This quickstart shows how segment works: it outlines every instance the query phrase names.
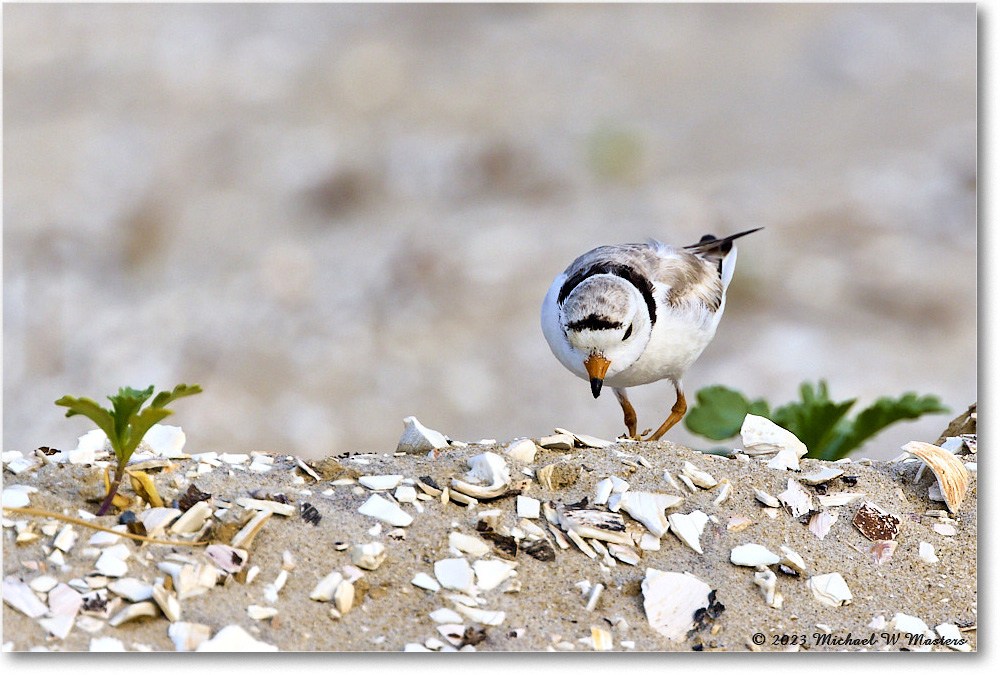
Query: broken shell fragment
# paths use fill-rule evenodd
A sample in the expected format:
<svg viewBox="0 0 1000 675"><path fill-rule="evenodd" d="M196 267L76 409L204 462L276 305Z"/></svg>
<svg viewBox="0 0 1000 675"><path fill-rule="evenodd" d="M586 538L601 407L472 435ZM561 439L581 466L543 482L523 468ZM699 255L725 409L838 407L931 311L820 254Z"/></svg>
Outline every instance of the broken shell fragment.
<svg viewBox="0 0 1000 675"><path fill-rule="evenodd" d="M940 561L935 552L934 546L932 544L925 542L919 542L919 550L918 554L922 561L928 564L934 564Z"/></svg>
<svg viewBox="0 0 1000 675"><path fill-rule="evenodd" d="M145 601L138 603L130 604L109 620L108 625L115 627L121 624L141 618L159 616L160 611L157 605L151 601Z"/></svg>
<svg viewBox="0 0 1000 675"><path fill-rule="evenodd" d="M674 533L678 538L699 554L704 554L700 545L699 538L708 520L708 516L699 510L697 510L689 514L683 514L677 513L669 515L668 520L670 527L670 531Z"/></svg>
<svg viewBox="0 0 1000 675"><path fill-rule="evenodd" d="M559 525L568 533L574 533L581 537L627 545L632 543L631 537L627 534L624 520L621 515L598 510L580 509L559 511Z"/></svg>
<svg viewBox="0 0 1000 675"><path fill-rule="evenodd" d="M822 511L813 515L809 521L809 530L821 540L825 538L833 524L836 522L839 516L836 512Z"/></svg>
<svg viewBox="0 0 1000 675"><path fill-rule="evenodd" d="M206 547L205 553L219 568L228 573L233 574L239 573L248 559L248 554L246 550L222 544L212 544Z"/></svg>
<svg viewBox="0 0 1000 675"><path fill-rule="evenodd" d="M395 527L404 527L408 526L412 523L413 518L394 503L376 494L372 494L369 498L359 509L360 514L370 516L387 523Z"/></svg>
<svg viewBox="0 0 1000 675"><path fill-rule="evenodd" d="M378 568L386 558L387 555L385 545L379 542L374 542L365 544L353 546L351 550L351 563L358 567L369 570L374 570Z"/></svg>
<svg viewBox="0 0 1000 675"><path fill-rule="evenodd" d="M329 602L334 598L334 594L338 586L343 580L343 575L337 571L333 571L320 580L309 595L310 599L322 602Z"/></svg>
<svg viewBox="0 0 1000 675"><path fill-rule="evenodd" d="M817 498L821 506L830 507L842 506L853 502L864 497L866 493L839 492L841 493L833 493L825 495L818 495Z"/></svg>
<svg viewBox="0 0 1000 675"><path fill-rule="evenodd" d="M967 652L971 651L971 646L967 640L962 638L961 634L957 625L948 623L935 626L936 633L942 638L945 645L954 650L958 651Z"/></svg>
<svg viewBox="0 0 1000 675"><path fill-rule="evenodd" d="M412 584L429 591L436 592L440 590L441 586L434 578L424 572L420 572L414 576L414 577L411 581Z"/></svg>
<svg viewBox="0 0 1000 675"><path fill-rule="evenodd" d="M467 462L471 469L466 477L468 481L452 479L452 488L477 499L491 499L501 496L507 489L511 481L510 470L502 457L492 452L486 452L469 458Z"/></svg>
<svg viewBox="0 0 1000 675"><path fill-rule="evenodd" d="M490 547L481 539L477 537L458 532L451 532L448 537L449 545L456 549L460 552L479 557L486 555L490 551Z"/></svg>
<svg viewBox="0 0 1000 675"><path fill-rule="evenodd" d="M818 485L830 481L844 474L844 470L835 468L827 467L816 473L800 477L800 482L809 485Z"/></svg>
<svg viewBox="0 0 1000 675"><path fill-rule="evenodd" d="M782 602L781 595L776 592L777 578L774 572L769 569L765 569L754 573L754 584L758 586L765 598L765 602L771 607L780 608Z"/></svg>
<svg viewBox="0 0 1000 675"><path fill-rule="evenodd" d="M167 630L168 636L174 644L175 651L182 652L194 651L203 642L209 638L211 634L211 630L209 626L204 624L184 622L171 623Z"/></svg>
<svg viewBox="0 0 1000 675"><path fill-rule="evenodd" d="M266 522L272 515L272 511L259 511L233 538L231 542L232 547L242 549L248 549L252 543L253 540L263 527Z"/></svg>
<svg viewBox="0 0 1000 675"><path fill-rule="evenodd" d="M873 562L877 565L885 564L891 558L897 546L897 541L876 541L872 546L870 550L873 556Z"/></svg>
<svg viewBox="0 0 1000 675"><path fill-rule="evenodd" d="M781 545L779 548L782 553L780 564L789 568L799 574L805 573L805 562L801 555L787 546Z"/></svg>
<svg viewBox="0 0 1000 675"><path fill-rule="evenodd" d="M669 524L664 512L667 509L678 506L685 498L661 493L639 492L630 491L623 494L617 502L617 509L623 510L636 520L644 525L654 536L661 537L668 531Z"/></svg>
<svg viewBox="0 0 1000 675"><path fill-rule="evenodd" d="M766 506L774 508L778 508L782 505L775 497L759 489L755 489L754 492L757 500Z"/></svg>
<svg viewBox="0 0 1000 675"><path fill-rule="evenodd" d="M410 416L403 419L405 427L397 446L396 451L408 454L422 454L449 447L449 440L441 433L423 426L416 417Z"/></svg>
<svg viewBox="0 0 1000 675"><path fill-rule="evenodd" d="M808 585L814 596L819 602L832 607L837 607L851 603L853 597L843 577L838 572L810 577Z"/></svg>
<svg viewBox="0 0 1000 675"><path fill-rule="evenodd" d="M486 591L491 590L495 588L508 578L514 575L515 565L502 560L478 560L472 564L476 579L476 586L479 590Z"/></svg>
<svg viewBox="0 0 1000 675"><path fill-rule="evenodd" d="M573 450L575 440L573 435L568 433L557 433L557 434L540 438L538 442L539 446L546 449L565 450Z"/></svg>
<svg viewBox="0 0 1000 675"><path fill-rule="evenodd" d="M2 597L4 602L30 618L36 618L47 613L48 609L38 598L27 584L14 578L8 577L2 581Z"/></svg>
<svg viewBox="0 0 1000 675"><path fill-rule="evenodd" d="M181 606L175 593L167 590L160 584L155 584L152 590L152 597L166 618L172 623L180 620L181 610Z"/></svg>
<svg viewBox="0 0 1000 675"><path fill-rule="evenodd" d="M506 450L506 455L519 462L527 464L532 463L539 448L532 439L523 439L522 440L513 442Z"/></svg>
<svg viewBox="0 0 1000 675"><path fill-rule="evenodd" d="M404 477L401 475L369 475L367 476L361 476L357 479L360 484L374 491L391 490L399 486Z"/></svg>
<svg viewBox="0 0 1000 675"><path fill-rule="evenodd" d="M798 517L807 513L811 510L812 506L811 496L802 488L800 484L789 477L786 491L785 491L776 496L789 510L793 517Z"/></svg>
<svg viewBox="0 0 1000 675"><path fill-rule="evenodd" d="M807 447L791 432L779 426L767 418L747 413L740 431L744 446L747 454L757 456L765 456L777 453L783 449L789 449L793 451L796 457L803 457L808 451Z"/></svg>
<svg viewBox="0 0 1000 675"><path fill-rule="evenodd" d="M858 510L853 519L852 523L868 539L874 541L885 541L895 539L898 534L899 519L871 501L865 501Z"/></svg>
<svg viewBox="0 0 1000 675"><path fill-rule="evenodd" d="M709 489L716 486L719 482L710 474L701 470L689 461L685 461L682 470L682 475L687 477L696 485L704 489Z"/></svg>
<svg viewBox="0 0 1000 675"><path fill-rule="evenodd" d="M731 550L730 561L735 565L751 567L766 566L780 562L781 558L770 551L765 546L751 543L738 546Z"/></svg>
<svg viewBox="0 0 1000 675"><path fill-rule="evenodd" d="M469 592L473 589L474 579L474 574L472 569L464 558L451 558L435 562L434 567L435 576L442 587L463 592Z"/></svg>
<svg viewBox="0 0 1000 675"><path fill-rule="evenodd" d="M969 473L962 461L951 453L937 446L922 442L912 441L901 448L916 456L929 466L937 479L949 510L953 513L957 513L966 495L970 479Z"/></svg>
<svg viewBox="0 0 1000 675"><path fill-rule="evenodd" d="M668 572L647 568L646 576L641 585L643 596L643 605L648 622L653 629L671 641L682 641L694 625L694 612L710 605L709 596L711 589L707 584L687 572L683 573Z"/></svg>
<svg viewBox="0 0 1000 675"><path fill-rule="evenodd" d="M201 643L194 651L201 652L264 652L279 651L276 646L255 639L241 627L237 625L229 625L220 630L214 637Z"/></svg>

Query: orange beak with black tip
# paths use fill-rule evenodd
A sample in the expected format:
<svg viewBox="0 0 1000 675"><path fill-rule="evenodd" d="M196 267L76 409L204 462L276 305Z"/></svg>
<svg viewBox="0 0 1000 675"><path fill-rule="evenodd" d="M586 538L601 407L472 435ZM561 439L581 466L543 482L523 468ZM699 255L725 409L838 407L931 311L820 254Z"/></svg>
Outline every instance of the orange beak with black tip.
<svg viewBox="0 0 1000 675"><path fill-rule="evenodd" d="M605 358L600 354L594 354L590 355L584 362L584 364L590 379L591 388L594 398L599 397L605 375L609 367L611 362Z"/></svg>

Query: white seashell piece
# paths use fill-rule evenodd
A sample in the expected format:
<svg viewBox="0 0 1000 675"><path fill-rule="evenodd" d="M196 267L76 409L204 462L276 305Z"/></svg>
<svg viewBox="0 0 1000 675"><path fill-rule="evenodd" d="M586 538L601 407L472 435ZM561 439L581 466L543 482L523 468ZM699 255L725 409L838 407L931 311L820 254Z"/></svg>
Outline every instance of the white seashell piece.
<svg viewBox="0 0 1000 675"><path fill-rule="evenodd" d="M936 555L934 546L932 544L925 542L920 542L918 554L921 560L928 564L934 564L940 561Z"/></svg>
<svg viewBox="0 0 1000 675"><path fill-rule="evenodd" d="M201 652L268 652L279 651L278 647L255 639L241 627L237 625L229 625L220 630L214 637L201 643L194 651Z"/></svg>
<svg viewBox="0 0 1000 675"><path fill-rule="evenodd" d="M766 566L780 562L780 557L761 545L751 543L738 546L732 549L730 557L731 563L742 566L752 567L756 567L761 565Z"/></svg>
<svg viewBox="0 0 1000 675"><path fill-rule="evenodd" d="M477 537L457 532L451 532L448 537L449 545L461 552L478 557L486 555L490 550L489 545L481 539Z"/></svg>
<svg viewBox="0 0 1000 675"><path fill-rule="evenodd" d="M514 442L509 445L506 451L506 455L517 461L528 465L534 461L536 454L539 449L533 440L529 439L524 439Z"/></svg>
<svg viewBox="0 0 1000 675"><path fill-rule="evenodd" d="M399 486L404 477L401 475L369 475L367 476L361 476L357 479L360 484L372 490L391 490Z"/></svg>
<svg viewBox="0 0 1000 675"><path fill-rule="evenodd" d="M439 591L441 587L439 583L432 577L424 572L419 572L411 581L411 583L421 588L435 592Z"/></svg>
<svg viewBox="0 0 1000 675"><path fill-rule="evenodd" d="M211 630L208 625L197 623L181 622L171 623L167 631L169 637L174 644L175 651L182 652L194 651L200 644L208 639L211 634Z"/></svg>
<svg viewBox="0 0 1000 675"><path fill-rule="evenodd" d="M449 440L441 433L423 426L415 417L411 416L403 419L404 431L398 443L396 451L411 454L423 454L435 450L439 450L449 447Z"/></svg>
<svg viewBox="0 0 1000 675"><path fill-rule="evenodd" d="M837 607L851 603L853 597L844 578L837 572L810 577L808 585L814 596L819 602L832 607Z"/></svg>
<svg viewBox="0 0 1000 675"><path fill-rule="evenodd" d="M369 570L375 570L383 563L387 556L386 549L383 543L377 542L365 543L367 544L354 545L351 550L351 560L352 564L358 567Z"/></svg>
<svg viewBox="0 0 1000 675"><path fill-rule="evenodd" d="M700 469L690 462L685 460L682 470L682 475L686 476L697 486L704 489L709 489L715 487L719 482L710 474Z"/></svg>
<svg viewBox="0 0 1000 675"><path fill-rule="evenodd" d="M332 600L337 587L343 580L343 575L339 572L335 571L330 573L320 580L309 595L310 599L323 602L328 602Z"/></svg>
<svg viewBox="0 0 1000 675"><path fill-rule="evenodd" d="M670 526L670 530L682 541L695 551L700 554L704 553L700 545L699 539L704 527L708 520L708 516L700 511L695 511L689 514L685 514L675 513L668 516L668 521Z"/></svg>
<svg viewBox="0 0 1000 675"><path fill-rule="evenodd" d="M399 506L377 494L372 494L366 502L359 509L359 513L370 516L387 523L395 527L405 527L410 525L414 518L402 510Z"/></svg>
<svg viewBox="0 0 1000 675"><path fill-rule="evenodd" d="M651 628L673 642L683 640L693 625L693 615L698 609L709 606L708 597L711 589L708 585L689 573L674 573L647 568L645 578L641 585L645 613Z"/></svg>
<svg viewBox="0 0 1000 675"><path fill-rule="evenodd" d="M666 509L674 507L683 502L683 497L660 493L640 492L629 491L621 495L621 498L618 503L618 508L623 510L636 520L644 525L654 536L661 537L667 532L669 525L664 513Z"/></svg>
<svg viewBox="0 0 1000 675"><path fill-rule="evenodd" d="M792 450L797 457L803 457L808 451L807 447L791 432L777 425L767 418L747 413L740 431L744 446L747 454L757 456L774 454L785 448Z"/></svg>
<svg viewBox="0 0 1000 675"><path fill-rule="evenodd" d="M495 588L508 578L514 575L515 565L501 560L478 560L472 564L476 579L476 588L482 591L487 591Z"/></svg>
<svg viewBox="0 0 1000 675"><path fill-rule="evenodd" d="M464 558L453 558L437 561L434 565L435 576L442 587L468 593L472 591L474 584L474 575L472 569Z"/></svg>
<svg viewBox="0 0 1000 675"><path fill-rule="evenodd" d="M778 499L787 507L793 517L798 517L810 511L812 507L812 500L810 495L794 480L789 477L786 491L777 495Z"/></svg>

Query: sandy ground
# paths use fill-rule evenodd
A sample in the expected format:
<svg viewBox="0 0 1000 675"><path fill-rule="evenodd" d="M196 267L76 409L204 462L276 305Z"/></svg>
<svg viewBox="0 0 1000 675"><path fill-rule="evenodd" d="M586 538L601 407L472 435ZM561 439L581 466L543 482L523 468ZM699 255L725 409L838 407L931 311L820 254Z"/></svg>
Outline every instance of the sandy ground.
<svg viewBox="0 0 1000 675"><path fill-rule="evenodd" d="M950 537L932 530L943 504L929 500L930 471L914 483L918 462L837 465L846 472L829 483L826 492L858 491L900 519L897 550L889 561L877 566L870 551L872 544L851 523L860 502L824 509L840 516L822 541L785 508L768 510L753 496L756 488L777 496L790 480L826 467L827 463L804 459L801 474L769 469L759 459L747 461L701 454L665 441L563 451L540 450L529 467L536 470L551 463L569 463L576 481L549 491L533 479L524 483L521 494L563 506L594 499L597 481L612 474L628 481L630 489L682 494L684 502L667 513L687 513L699 509L711 517L701 536L701 556L668 531L659 551L644 551L637 566L591 559L573 545L564 550L545 532L556 553L553 561L537 560L519 549L516 554L518 591L507 582L480 594L482 608L506 613L501 626L464 622L485 637L475 644L476 651L589 650L592 626L610 632L614 650L657 651L749 651L756 637L762 651L784 650L797 641L801 650L899 650L906 640L893 646L870 624L879 616L890 622L898 612L921 618L931 628L943 623L977 625L977 493L975 475ZM448 534L455 531L475 536L479 511L500 509L498 528L517 526L515 496L510 495L470 508L434 500L421 502L423 513L402 505L414 518L401 540L393 539L389 525L372 535L376 520L357 512L372 492L356 484L331 486L329 481L366 475L430 476L440 487L469 471L465 460L486 450L503 454L504 446L473 446L444 450L437 459L413 455L360 455L326 459L321 483L303 475L292 457L278 456L270 473L249 473L244 466L224 467L192 479L218 503L251 495L285 495L295 506L310 502L323 518L315 526L298 517L271 516L250 547L247 567L258 566L261 573L249 584L230 578L201 595L183 600L181 621L206 624L213 635L232 623L283 651L396 651L442 637L428 613L443 607L455 608L446 591L430 592L410 584L418 571L434 575L434 561L455 557L476 558L449 550ZM709 585L725 608L716 618L678 642L668 641L648 626L640 586L647 569L691 573ZM3 632L4 650L88 651L92 637L117 637L127 650L173 651L166 617L146 618L89 633L76 626L64 640L49 637L36 621L4 605ZM96 491L98 468L51 464L19 476L4 472L4 483L38 487L30 506L73 515L81 508L96 509L84 499ZM28 582L45 572L64 582L92 573L94 560L83 555L89 533L85 530L62 568L44 565L53 538L46 536L26 545L14 545L14 528L4 527L4 576ZM354 544L381 541L389 554L383 564L357 581L354 607L340 619L330 618L331 604L308 599L318 579L350 563L350 552L338 543ZM798 552L807 564L804 576L788 576L774 567L784 603L780 610L768 606L754 582L754 569L729 563L730 550L745 543L758 543L777 553L782 544ZM201 549L130 543L129 575L151 582L164 575L154 564L174 552L204 561ZM716 506L717 489L675 490L664 480L664 470L677 477L686 460L733 486L732 497ZM809 576L840 572L854 597L849 605L834 608L819 603L807 586ZM152 475L164 500L178 499L188 487L194 460L182 460ZM286 550L295 561L276 603L264 600L265 588L279 575ZM593 611L586 610L588 597L575 585L583 581L606 586ZM821 644L825 632L836 638L875 638L872 647ZM277 607L277 617L256 622L246 614L251 604ZM919 542L933 543L939 562L930 566L917 556ZM235 506L222 519L228 523L244 522L250 514ZM753 523L738 532L726 528L733 516L744 516ZM213 536L232 537L232 526L216 528ZM492 547L485 559L512 559ZM961 632L975 650L976 630ZM508 459L514 477L526 466ZM117 517L107 516L94 522L114 525ZM641 455L651 466L632 466ZM12 521L26 517L7 513Z"/></svg>

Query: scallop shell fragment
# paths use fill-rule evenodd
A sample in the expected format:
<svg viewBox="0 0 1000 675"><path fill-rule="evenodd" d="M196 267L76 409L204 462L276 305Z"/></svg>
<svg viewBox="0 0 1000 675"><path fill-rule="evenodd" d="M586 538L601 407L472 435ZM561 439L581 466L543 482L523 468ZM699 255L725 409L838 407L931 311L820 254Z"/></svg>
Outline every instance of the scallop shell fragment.
<svg viewBox="0 0 1000 675"><path fill-rule="evenodd" d="M917 457L930 467L937 479L949 510L953 513L957 513L966 495L970 479L969 473L962 461L954 455L937 446L916 441L912 441L901 448Z"/></svg>
<svg viewBox="0 0 1000 675"><path fill-rule="evenodd" d="M641 585L643 596L643 605L648 622L653 629L671 641L682 641L694 625L694 614L697 610L709 606L710 586L689 573L666 572L647 567L645 578Z"/></svg>
<svg viewBox="0 0 1000 675"><path fill-rule="evenodd" d="M832 607L837 607L851 603L853 597L844 578L837 572L816 576L809 578L808 585L814 596L819 602Z"/></svg>
<svg viewBox="0 0 1000 675"><path fill-rule="evenodd" d="M807 447L791 432L779 426L767 418L751 414L747 414L741 427L740 432L747 455L764 456L775 454L784 449L790 449L796 457L803 457L808 451Z"/></svg>

